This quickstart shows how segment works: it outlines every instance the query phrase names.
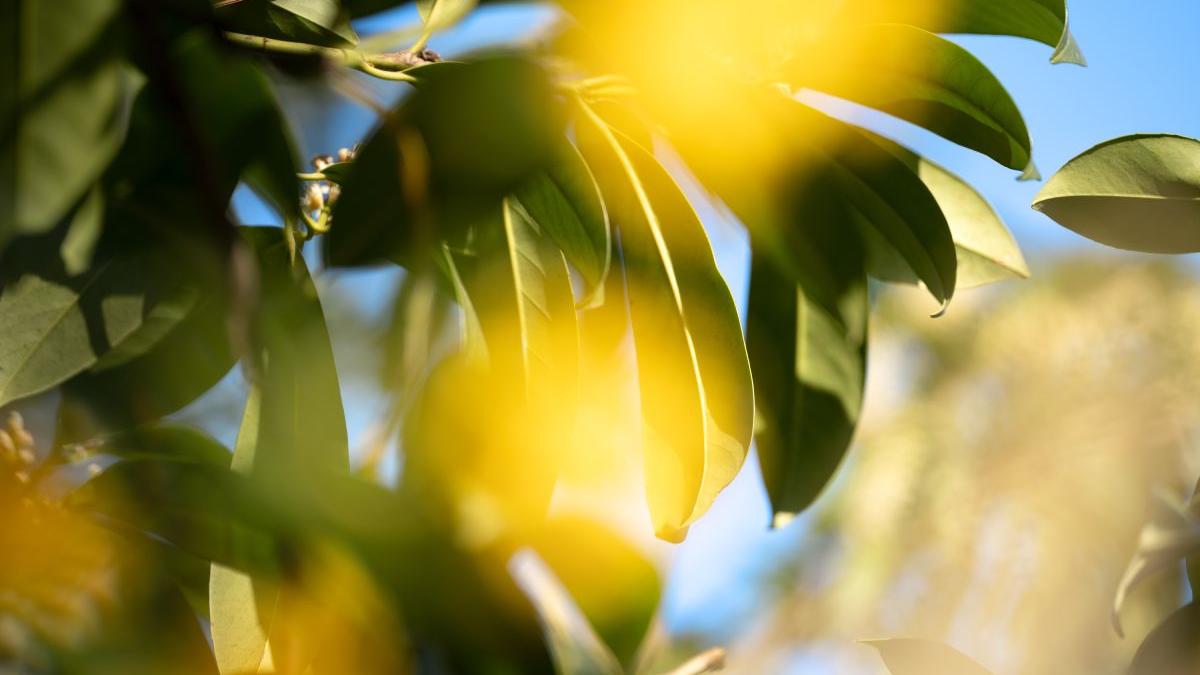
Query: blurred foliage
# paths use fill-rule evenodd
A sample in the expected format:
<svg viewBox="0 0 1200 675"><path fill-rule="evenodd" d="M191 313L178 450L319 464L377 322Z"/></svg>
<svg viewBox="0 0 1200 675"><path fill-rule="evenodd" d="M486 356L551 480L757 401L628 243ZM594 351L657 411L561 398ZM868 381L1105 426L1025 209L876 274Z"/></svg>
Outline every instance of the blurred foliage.
<svg viewBox="0 0 1200 675"><path fill-rule="evenodd" d="M1109 612L1121 573L1137 547L1139 529L1157 501L1156 491L1188 496L1198 466L1200 349L1194 337L1200 328L1200 289L1189 271L1167 263L1109 258L1070 258L1040 269L1038 284L1007 286L963 300L938 322L913 320L913 293L884 292L878 302L866 418L855 450L837 487L816 514L810 543L775 576L783 596L755 635L733 653L771 655L744 662L746 672L765 672L794 644L832 644L848 638L900 635L947 641L999 673L1123 672L1142 636L1180 601L1182 576L1166 574L1134 592L1124 613L1127 636L1122 641L1110 627ZM872 672L877 662L866 649L840 648L838 672Z"/></svg>
<svg viewBox="0 0 1200 675"><path fill-rule="evenodd" d="M658 644L652 637L663 584L655 565L608 523L617 510L636 511L637 530L677 544L739 473L755 438L776 527L808 508L832 476L861 420L871 319L870 280L919 285L945 313L958 289L1029 274L1007 226L969 184L896 143L816 110L800 95L808 89L881 110L1034 179L1029 129L1003 82L945 31L1030 38L1053 48L1051 62L1083 63L1062 0L880 2L875 0L762 0L750 11L733 0L560 2L552 31L449 61L428 46L477 8L472 0L418 0L412 25L362 39L350 20L403 4L384 0L15 0L1 10L5 72L0 94L0 407L19 410L1 436L0 660L23 672L540 673L703 672L720 666L724 652ZM1172 384L1191 361L1159 363L1165 341L1195 334L1191 324L1160 336L1129 309L1118 351L1072 361L1089 336L1118 334L1105 322L1124 295L1088 312L1047 295L986 332L958 331L959 301L947 321L908 326L928 339L922 359L995 372L961 384L931 365L911 410L862 430L865 446L930 449L970 435L970 467L918 457L906 479L886 478L862 513L846 500L843 529L901 560L909 539L875 539L880 531L917 533L928 518L942 552L963 552L1024 511L982 508L1003 491L1051 475L1054 504L1130 503L1163 466L1120 467L1120 452L1165 453L1185 427ZM1017 387L1054 371L1056 401L1085 399L1107 381L1086 368L1127 358L1139 365L1105 401L1165 397L1132 417L1149 428L1120 435L1115 414L1075 418L1013 403ZM357 143L299 162L292 106L280 107L283 89L312 109L341 95L369 108L376 123ZM746 331L699 214L715 211L744 226L752 253ZM886 565L836 598L835 626L860 624L870 598L886 586ZM1088 453L1096 475L1078 472L1078 459L1044 467L1029 447L1077 447L1102 430L1111 452ZM321 278L400 267L366 295L392 298L387 314ZM351 448L351 386L385 399L362 449ZM1036 354L1018 327L1074 314L1082 326ZM1171 184L1179 140L1157 140L1118 154L1165 159L1149 185ZM242 223L232 206L238 189L262 199L271 223ZM609 492L586 516L564 506L630 477L641 497ZM1070 167L1041 205L1052 212L1088 183ZM1072 300L1105 291L1119 279L1094 270ZM1048 541L1075 527L1063 509L1041 523ZM927 313L914 305L883 309L885 327ZM1138 520L1127 514L1097 547L1117 545ZM947 601L967 568L938 574ZM944 619L929 602L927 619L904 625L933 631ZM998 515L969 521L964 503ZM913 507L912 493L936 500L928 512ZM1177 287L1161 272L1161 302ZM1011 404L1003 425L987 416ZM1097 184L1116 180L1085 168ZM1026 447L1020 433L1045 433Z"/></svg>

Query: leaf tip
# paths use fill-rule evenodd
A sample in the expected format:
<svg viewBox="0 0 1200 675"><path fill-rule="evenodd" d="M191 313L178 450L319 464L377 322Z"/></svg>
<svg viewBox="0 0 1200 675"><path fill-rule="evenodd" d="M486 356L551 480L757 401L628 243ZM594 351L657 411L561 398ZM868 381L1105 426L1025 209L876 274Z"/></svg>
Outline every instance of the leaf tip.
<svg viewBox="0 0 1200 675"><path fill-rule="evenodd" d="M950 304L950 298L945 298L942 303L939 309L934 313L929 316L934 319L940 318L945 315L948 309Z"/></svg>
<svg viewBox="0 0 1200 675"><path fill-rule="evenodd" d="M777 511L772 518L770 525L771 531L783 529L788 525L796 518L797 514L793 512L783 511Z"/></svg>
<svg viewBox="0 0 1200 675"><path fill-rule="evenodd" d="M655 532L655 536L660 539L669 543L676 544L682 543L686 538L688 531L688 527L684 526L679 528L666 524L662 524L657 527Z"/></svg>

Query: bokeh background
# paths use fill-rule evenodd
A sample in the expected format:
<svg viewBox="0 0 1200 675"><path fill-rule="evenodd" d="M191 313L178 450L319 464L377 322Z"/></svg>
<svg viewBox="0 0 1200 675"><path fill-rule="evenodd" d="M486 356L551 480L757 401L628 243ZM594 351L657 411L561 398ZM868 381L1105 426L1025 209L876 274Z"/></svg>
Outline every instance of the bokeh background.
<svg viewBox="0 0 1200 675"><path fill-rule="evenodd" d="M904 142L977 186L1010 226L1028 258L1033 278L960 293L943 319L929 319L933 301L917 289L881 290L876 296L865 417L853 450L815 507L782 530L768 530L769 508L756 470L745 470L680 546L653 541L637 484L637 459L616 448L612 481L556 498L556 508L591 512L618 526L658 563L666 581L660 625L681 653L716 644L730 649L729 670L750 673L878 673L883 666L859 638L912 635L948 641L998 673L1121 673L1142 634L1185 596L1181 572L1139 589L1125 615L1127 638L1118 639L1108 623L1112 594L1158 492L1184 496L1200 473L1200 295L1194 259L1153 257L1105 251L1028 208L1039 183L1018 183L1011 172L908 124L847 104L811 97L808 102ZM1200 136L1200 3L1195 0L1075 0L1069 19L1089 66L1050 65L1046 46L1008 38L954 37L995 71L1025 114L1038 167L1047 176L1081 151L1107 138L1141 131ZM367 453L386 405L368 345L385 321L400 270L321 273L317 278L335 346L353 447ZM356 78L333 93L279 78L278 89L306 154L331 153L363 138L376 114L344 93L389 106L405 86ZM485 5L454 29L434 37L430 46L447 57L483 46L536 38L555 18L554 10L537 4ZM746 241L736 223L715 208L702 213L722 270L743 310L748 276ZM231 443L240 417L244 387L236 373L180 415ZM415 9L400 9L360 21L360 35L383 33L416 21ZM275 219L247 190L235 202L238 218L249 225ZM402 471L402 449L392 448L382 468L392 478Z"/></svg>

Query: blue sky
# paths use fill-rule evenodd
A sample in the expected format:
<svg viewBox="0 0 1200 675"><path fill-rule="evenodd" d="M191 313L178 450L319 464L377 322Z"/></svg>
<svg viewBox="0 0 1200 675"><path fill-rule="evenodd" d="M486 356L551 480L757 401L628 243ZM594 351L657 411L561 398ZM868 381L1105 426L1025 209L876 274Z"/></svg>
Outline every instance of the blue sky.
<svg viewBox="0 0 1200 675"><path fill-rule="evenodd" d="M1034 161L1047 177L1067 160L1104 139L1137 132L1167 132L1200 137L1200 0L1077 0L1071 7L1071 27L1088 61L1088 68L1048 64L1051 49L1038 43L1008 38L966 36L953 38L983 60L1005 84L1023 112L1034 142ZM767 503L754 467L748 466L705 518L693 528L688 541L678 549L664 613L671 628L722 633L749 616L755 605L752 581L779 552L793 549L803 541L803 520L780 532L767 533ZM1017 183L1014 173L977 154L965 151L912 126L872 114L853 111L856 119L909 145L970 181L987 197L1010 226L1030 261L1035 283L1040 265L1055 254L1087 247L1100 249L1028 208L1041 183ZM469 46L507 39L549 16L544 10L494 5L477 12L466 24L432 40L431 47L450 54ZM306 155L352 144L366 133L372 121L366 110L340 105L332 116L318 113L320 106L301 107L296 118ZM738 233L709 213L705 214L719 261L741 306L745 304L745 256ZM361 23L357 28L365 34L393 28L415 19L415 11L407 7ZM384 273L346 281L363 287L361 297L385 300L395 275ZM265 216L253 199L241 193L237 209L249 222ZM366 424L373 407L349 405L352 430ZM387 85L389 91L399 92L402 85Z"/></svg>

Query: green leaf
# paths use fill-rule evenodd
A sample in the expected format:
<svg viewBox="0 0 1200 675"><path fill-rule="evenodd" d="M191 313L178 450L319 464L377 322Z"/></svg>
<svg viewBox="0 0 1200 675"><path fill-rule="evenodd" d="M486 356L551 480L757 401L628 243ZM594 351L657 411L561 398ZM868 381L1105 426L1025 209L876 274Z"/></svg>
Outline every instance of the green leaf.
<svg viewBox="0 0 1200 675"><path fill-rule="evenodd" d="M1012 278L1028 278L1029 271L1017 243L1003 222L983 197L967 183L947 170L907 149L881 138L871 136L873 140L903 161L918 175L935 199L947 222L955 245L957 262L956 289L970 288ZM874 277L888 282L917 283L918 279L896 251L878 236L871 237L872 228L863 228L867 234L869 270Z"/></svg>
<svg viewBox="0 0 1200 675"><path fill-rule="evenodd" d="M162 424L142 427L105 436L99 439L95 451L125 460L164 460L205 464L221 467L229 466L231 456L228 450L205 433L182 425Z"/></svg>
<svg viewBox="0 0 1200 675"><path fill-rule="evenodd" d="M498 218L477 230L476 250L466 270L460 265L473 310L480 321L492 365L523 384L528 394L539 394L538 390L551 384L562 390L555 397L566 410L569 402L561 398L577 386L574 375L578 362L578 328L570 278L563 254L551 242L541 227L514 197L504 201Z"/></svg>
<svg viewBox="0 0 1200 675"><path fill-rule="evenodd" d="M1066 0L1007 0L995 2L980 2L973 0L955 0L951 2L939 2L931 12L928 3L910 2L892 2L885 0L879 3L883 12L877 19L882 21L913 24L931 32L997 35L1007 35L1031 39L1055 48L1050 63L1071 63L1083 66L1086 62L1069 29Z"/></svg>
<svg viewBox="0 0 1200 675"><path fill-rule="evenodd" d="M89 426L120 429L148 422L179 410L215 385L233 366L235 361L227 329L227 303L224 297L224 287L214 280L206 284L202 278L182 287L170 299L155 306L137 331L87 371L69 380L63 387L64 405L90 415L90 426L77 417L63 430L68 440L80 440L90 435Z"/></svg>
<svg viewBox="0 0 1200 675"><path fill-rule="evenodd" d="M1137 548L1124 573L1114 596L1112 612L1112 622L1117 634L1123 636L1120 613L1130 592L1148 577L1165 569L1178 566L1181 562L1200 553L1200 499L1194 497L1189 505L1180 504L1168 496L1160 496L1152 518L1143 527L1139 535Z"/></svg>
<svg viewBox="0 0 1200 675"><path fill-rule="evenodd" d="M643 415L647 492L656 535L677 542L686 535L686 528L706 511L718 493L733 479L744 460L753 426L753 395L749 366L739 320L729 290L718 272L706 234L694 210L666 170L641 147L618 136L590 109L582 105L576 131L582 153L596 178L621 241L637 355Z"/></svg>
<svg viewBox="0 0 1200 675"><path fill-rule="evenodd" d="M100 27L91 22L106 23L113 8L111 2L23 2L7 3L5 11L15 11L26 30L5 47L13 52L5 61L20 69L6 74L0 101L0 191L7 196L0 203L0 246L13 235L40 233L51 229L84 196L116 154L125 130L127 102L133 86L127 68L116 56L111 41L99 40ZM65 64L50 46L57 46L61 35L67 36L66 52L74 61Z"/></svg>
<svg viewBox="0 0 1200 675"><path fill-rule="evenodd" d="M217 14L229 29L258 36L302 42L332 47L349 47L358 44L358 38L349 21L349 15L343 11L337 0L244 0L217 7Z"/></svg>
<svg viewBox="0 0 1200 675"><path fill-rule="evenodd" d="M60 247L60 252L64 265L64 269L67 274L73 276L83 273L90 266L95 247L100 237L103 226L104 210L104 202L103 191L98 187L93 187L84 200L71 216L67 231Z"/></svg>
<svg viewBox="0 0 1200 675"><path fill-rule="evenodd" d="M1186 675L1193 672L1200 663L1200 641L1195 640L1200 631L1200 604L1193 601L1172 613L1146 636L1134 656L1128 671L1129 675Z"/></svg>
<svg viewBox="0 0 1200 675"><path fill-rule="evenodd" d="M792 84L817 90L877 109L923 127L953 142L987 155L1005 167L1032 173L1031 144L1026 126L1017 106L1003 86L985 65L963 48L930 32L900 24L865 26L845 41L825 48L846 57L831 68L810 65L807 55L795 60L789 68Z"/></svg>
<svg viewBox="0 0 1200 675"><path fill-rule="evenodd" d="M499 56L468 63L440 63L419 68L417 90L383 121L361 148L342 184L342 194L333 207L331 232L322 239L327 264L338 266L364 265L391 260L408 266L435 248L438 241L460 239L468 227L493 211L504 197L545 166L561 136L562 122L545 71L533 62L517 57Z"/></svg>
<svg viewBox="0 0 1200 675"><path fill-rule="evenodd" d="M813 502L833 474L849 446L861 412L865 378L869 301L862 257L847 210L830 198L826 183L816 182L800 188L805 193L792 213L798 232L792 237L792 249L802 248L817 259L823 273L801 259L798 263L808 268L806 274L793 274L768 253L755 247L752 258L747 324L747 341L756 389L756 440L761 472L773 509L773 526L781 527Z"/></svg>
<svg viewBox="0 0 1200 675"><path fill-rule="evenodd" d="M417 0L417 6L421 17L425 24L425 32L434 32L448 27L456 23L466 16L477 4L476 0Z"/></svg>
<svg viewBox="0 0 1200 675"><path fill-rule="evenodd" d="M933 672L942 675L990 675L989 671L959 651L943 643L928 640L909 638L893 638L895 639L867 640L861 641L878 650L891 675L928 675Z"/></svg>
<svg viewBox="0 0 1200 675"><path fill-rule="evenodd" d="M295 477L320 484L323 474L348 470L348 445L338 379L320 302L301 257L292 266L280 229L251 227L243 232L258 252L263 308L258 323L261 340L260 369L251 389L232 461L233 471L266 476L273 481ZM238 571L214 564L210 574L210 595L214 648L222 673L257 671L267 648L267 636L272 633L270 611L277 597L255 587L262 582ZM261 611L267 618L260 622Z"/></svg>
<svg viewBox="0 0 1200 675"><path fill-rule="evenodd" d="M584 517L559 515L549 519L536 535L532 543L534 549L598 637L614 656L632 672L639 648L646 638L660 601L662 584L655 566L634 546L619 534L601 523ZM605 569L605 575L596 576L595 569Z"/></svg>
<svg viewBox="0 0 1200 675"><path fill-rule="evenodd" d="M264 594L262 589L255 591L255 580L248 574L213 562L209 576L209 614L214 653L220 673L257 673L270 660L266 655L271 622L269 614L278 598L273 594ZM232 460L232 470L245 473L253 469L256 447L260 437L260 391L253 387L247 401ZM268 616L260 617L260 605L267 607Z"/></svg>
<svg viewBox="0 0 1200 675"><path fill-rule="evenodd" d="M510 573L537 610L555 666L556 672L583 675L621 675L623 671L617 659L601 640L562 584L532 549L521 549L509 561Z"/></svg>
<svg viewBox="0 0 1200 675"><path fill-rule="evenodd" d="M1051 178L1035 198L1033 207L1069 229L1100 243L1122 249L1153 253L1186 253L1200 251L1200 140L1164 134L1126 136L1102 143L1071 160Z"/></svg>
<svg viewBox="0 0 1200 675"><path fill-rule="evenodd" d="M802 106L801 115L822 137L834 139L835 150L823 160L831 166L844 197L906 263L938 302L945 304L952 297L956 286L957 260L953 237L938 202L915 172L904 161L873 142L860 131Z"/></svg>
<svg viewBox="0 0 1200 675"><path fill-rule="evenodd" d="M514 194L528 213L557 245L580 274L588 287L587 295L593 299L601 291L610 263L610 228L604 205L590 171L575 147L564 139L545 171L537 174L517 188Z"/></svg>
<svg viewBox="0 0 1200 675"><path fill-rule="evenodd" d="M381 385L392 390L404 401L412 401L434 362L438 345L453 314L453 300L449 293L440 287L432 274L409 273L400 283L392 308L387 330L384 336L384 360Z"/></svg>
<svg viewBox="0 0 1200 675"><path fill-rule="evenodd" d="M316 290L301 259L293 267L280 229L275 228L244 228L243 233L258 254L263 309L256 320L260 344L257 386L262 398L253 453L253 470L273 475L302 474L307 476L348 469L348 442L339 384L328 334Z"/></svg>
<svg viewBox="0 0 1200 675"><path fill-rule="evenodd" d="M164 279L170 279L145 249L134 248L105 256L83 275L72 277L65 273L58 255L62 228L57 232L17 241L0 260L0 315L6 318L0 326L0 405L45 391L94 364L98 359L135 333L143 324Z"/></svg>

